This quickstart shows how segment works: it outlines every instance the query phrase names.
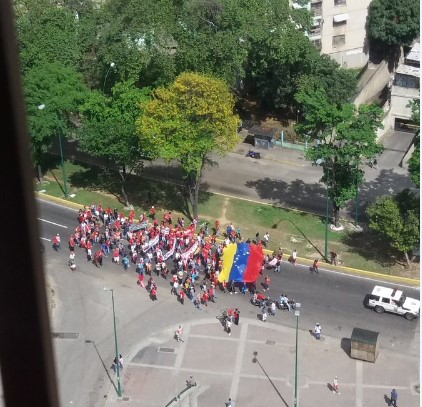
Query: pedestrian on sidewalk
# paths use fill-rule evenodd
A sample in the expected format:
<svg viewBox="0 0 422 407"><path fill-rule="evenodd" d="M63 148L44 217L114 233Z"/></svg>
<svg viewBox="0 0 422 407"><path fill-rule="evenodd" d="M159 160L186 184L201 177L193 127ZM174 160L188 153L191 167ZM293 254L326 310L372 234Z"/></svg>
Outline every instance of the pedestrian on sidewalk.
<svg viewBox="0 0 422 407"><path fill-rule="evenodd" d="M336 375L333 382L333 389L333 393L336 393L340 395L341 393L339 391L338 382L338 378Z"/></svg>
<svg viewBox="0 0 422 407"><path fill-rule="evenodd" d="M240 312L237 307L236 309L235 307L234 314L234 321L235 325L239 325Z"/></svg>
<svg viewBox="0 0 422 407"><path fill-rule="evenodd" d="M186 294L184 288L181 288L179 295L180 302L183 306L184 305L184 301L185 295Z"/></svg>
<svg viewBox="0 0 422 407"><path fill-rule="evenodd" d="M319 340L320 340L321 334L322 329L320 324L317 322L314 328L314 334L316 339Z"/></svg>
<svg viewBox="0 0 422 407"><path fill-rule="evenodd" d="M391 392L390 402L393 407L397 407L397 404L398 394L396 390L397 389L393 389Z"/></svg>
<svg viewBox="0 0 422 407"><path fill-rule="evenodd" d="M225 325L226 332L227 332L230 337L231 334L231 327L232 321L231 323L231 318L226 318Z"/></svg>
<svg viewBox="0 0 422 407"><path fill-rule="evenodd" d="M226 403L225 401L225 406L228 407L232 407L232 401L230 397Z"/></svg>
<svg viewBox="0 0 422 407"><path fill-rule="evenodd" d="M183 329L181 325L179 325L175 332L175 337L178 342L180 341L184 342L182 335L183 335Z"/></svg>

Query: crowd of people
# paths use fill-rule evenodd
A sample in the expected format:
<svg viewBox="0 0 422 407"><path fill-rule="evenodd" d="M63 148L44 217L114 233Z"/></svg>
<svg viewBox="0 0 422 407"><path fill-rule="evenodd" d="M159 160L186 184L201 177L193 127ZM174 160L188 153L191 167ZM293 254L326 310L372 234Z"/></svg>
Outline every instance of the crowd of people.
<svg viewBox="0 0 422 407"><path fill-rule="evenodd" d="M78 211L78 224L68 240L69 252L69 266L72 271L76 270L76 247L84 252L85 261L90 262L98 268L102 267L104 259L109 257L112 263L121 267L126 271L133 266L138 276L137 284L148 292L152 301L158 300L158 291L157 278L169 280L171 294L175 296L181 305L185 305L185 297L199 310L216 301L217 291L243 294L250 293L254 297L263 295L257 291L256 283L248 283L219 281L219 275L222 269L222 256L224 247L231 243L243 241L240 230L230 223L223 233L220 229L220 223L217 219L211 232L208 222L201 225L195 220L189 223L183 218L174 219L171 211L165 212L160 222L157 217L157 211L153 205L148 213L144 212L137 218L134 209L127 216L116 209L106 208L93 204ZM269 270L280 271L283 254L281 248L270 256L265 256L261 269L263 291L269 290L271 280L267 272ZM232 322L238 323L239 309L234 314L225 319L225 329L230 335ZM259 232L253 242L267 246L270 234L265 233L263 239L259 239ZM59 233L53 238L53 246L56 251L60 250L61 244ZM290 310L294 303L286 298L279 302ZM263 306L263 320L266 319L267 308ZM270 314L275 315L275 309L269 308ZM217 239L220 234L224 239Z"/></svg>
<svg viewBox="0 0 422 407"><path fill-rule="evenodd" d="M222 268L222 255L224 247L230 243L243 241L239 229L230 224L224 233L221 234L219 220L215 222L215 227L211 232L208 222L200 226L195 219L188 224L184 218L173 219L172 211L165 212L161 221L158 220L155 206L151 207L149 213L144 212L137 218L134 209L127 216L116 209L107 208L93 204L78 211L78 225L68 239L69 252L69 268L75 272L77 265L77 257L74 248L79 248L84 254L85 261L90 262L98 268L102 267L105 258L110 258L112 263L122 267L125 271L133 267L138 275L137 284L148 291L152 301L158 300L158 289L156 278L170 279L171 293L177 297L182 305L187 297L200 310L210 302L215 302L217 288L223 292L235 293L237 285L233 282L219 281L219 274ZM238 291L244 293L255 290L255 284L238 284ZM53 240L53 247L57 251L61 248L60 237L58 233ZM223 235L223 240L217 239L217 235ZM263 264L261 273L265 270Z"/></svg>

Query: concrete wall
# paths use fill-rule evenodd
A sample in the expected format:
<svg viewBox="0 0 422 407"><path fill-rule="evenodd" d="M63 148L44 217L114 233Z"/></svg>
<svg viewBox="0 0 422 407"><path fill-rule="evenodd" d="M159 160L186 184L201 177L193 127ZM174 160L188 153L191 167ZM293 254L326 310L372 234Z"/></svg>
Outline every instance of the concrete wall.
<svg viewBox="0 0 422 407"><path fill-rule="evenodd" d="M378 141L386 134L394 129L394 121L395 121L394 117L391 113L391 110L389 102L387 101L383 108L385 112L385 115L382 121L383 128L377 130L377 141Z"/></svg>
<svg viewBox="0 0 422 407"><path fill-rule="evenodd" d="M364 104L371 100L379 94L385 87L390 82L391 75L388 69L388 64L386 61L382 61L378 66L375 71L363 87L355 99L353 103L357 106Z"/></svg>
<svg viewBox="0 0 422 407"><path fill-rule="evenodd" d="M404 88L396 86L392 86L391 95L391 107L393 115L399 118L406 119L410 119L412 113L411 109L408 105L412 100L420 98L420 93L419 89L412 89Z"/></svg>

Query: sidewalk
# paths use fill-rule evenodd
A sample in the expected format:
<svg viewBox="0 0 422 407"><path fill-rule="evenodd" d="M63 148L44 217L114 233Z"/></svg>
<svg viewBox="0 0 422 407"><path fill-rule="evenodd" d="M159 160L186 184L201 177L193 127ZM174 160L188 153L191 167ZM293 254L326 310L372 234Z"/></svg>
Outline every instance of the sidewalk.
<svg viewBox="0 0 422 407"><path fill-rule="evenodd" d="M105 405L109 407L120 405L151 407L155 406L214 407L224 406L230 396L234 407L246 406L251 407L273 406L294 407L296 330L270 323L272 318L295 318L293 313L279 311L275 317L268 317L268 321L264 323L255 318L241 318L239 326L233 326L232 335L228 336L218 319L200 319L184 325L184 342L176 342L173 338L175 326L151 335L125 356L126 363L121 376L123 400L117 398L115 388L111 386ZM393 387L399 392L399 406L419 407L419 358L401 355L393 351L381 349L377 361L373 363L350 359L345 350L351 332L345 332L342 340L322 336L319 342L306 330L299 328L298 357L298 406L384 406ZM185 387L185 381L192 374L198 386L185 391L177 402L173 400ZM335 376L338 376L340 395L332 393L331 384Z"/></svg>

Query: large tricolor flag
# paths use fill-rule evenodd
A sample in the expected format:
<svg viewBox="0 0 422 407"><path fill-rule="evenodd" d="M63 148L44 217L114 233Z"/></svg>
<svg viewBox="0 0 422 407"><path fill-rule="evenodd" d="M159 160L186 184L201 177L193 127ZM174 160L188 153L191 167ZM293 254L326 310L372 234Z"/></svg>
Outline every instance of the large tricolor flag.
<svg viewBox="0 0 422 407"><path fill-rule="evenodd" d="M223 251L223 266L218 278L219 282L231 282L229 281L252 283L257 281L261 269L264 256L262 245L257 245L250 243L230 243Z"/></svg>

